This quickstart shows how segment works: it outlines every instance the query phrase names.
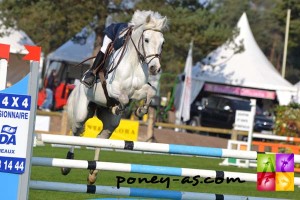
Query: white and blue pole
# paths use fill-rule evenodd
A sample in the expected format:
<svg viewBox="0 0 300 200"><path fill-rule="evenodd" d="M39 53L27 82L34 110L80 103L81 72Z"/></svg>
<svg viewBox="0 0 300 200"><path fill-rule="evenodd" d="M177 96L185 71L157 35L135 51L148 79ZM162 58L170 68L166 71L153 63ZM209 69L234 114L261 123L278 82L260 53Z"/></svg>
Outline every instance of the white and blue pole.
<svg viewBox="0 0 300 200"><path fill-rule="evenodd" d="M258 197L240 196L233 195L213 194L208 193L186 192L170 190L147 189L145 188L136 188L124 187L117 189L117 187L111 186L101 186L78 184L69 183L53 182L41 181L32 180L30 183L30 188L38 190L46 190L66 192L79 193L99 194L104 195L124 196L137 197L167 199L176 199L197 200L201 199L212 200L246 200L244 199L251 200L277 200L273 198ZM110 199L115 199L114 197Z"/></svg>
<svg viewBox="0 0 300 200"><path fill-rule="evenodd" d="M95 138L91 138L72 136L55 135L47 134L41 134L39 138L42 142L55 144L70 145L74 145L102 148L121 149L133 151L140 151L161 153L178 154L184 155L205 156L209 157L230 158L256 160L258 152L254 151L233 150L227 149L207 147L197 146L193 146L174 144L155 143L141 142L126 141L120 140L115 140ZM294 160L295 163L300 163L300 155L295 155Z"/></svg>

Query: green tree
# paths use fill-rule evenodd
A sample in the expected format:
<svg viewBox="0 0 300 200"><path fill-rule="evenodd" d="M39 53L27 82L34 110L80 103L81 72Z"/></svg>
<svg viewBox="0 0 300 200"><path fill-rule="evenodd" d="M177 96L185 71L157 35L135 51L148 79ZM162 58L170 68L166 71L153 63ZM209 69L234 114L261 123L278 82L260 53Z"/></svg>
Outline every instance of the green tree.
<svg viewBox="0 0 300 200"><path fill-rule="evenodd" d="M92 22L96 16L98 18L96 30L98 34L98 46L102 40L101 36L104 26L106 17L108 13L107 4L108 6L108 0L92 0L88 1L80 0L73 1L69 0L54 1L50 0L21 1L13 0L3 0L0 4L0 17L3 24L7 27L13 26L26 32L33 40L37 45L42 46L43 50L46 54L54 50L73 36L85 26Z"/></svg>
<svg viewBox="0 0 300 200"><path fill-rule="evenodd" d="M300 58L299 54L300 50L300 2L297 0L284 0L277 3L273 11L272 15L277 22L278 23L280 38L278 38L282 43L281 52L283 52L283 44L285 33L286 22L287 10L289 9L291 10L290 23L289 33L288 50L287 54L286 73L286 78L293 83L299 81L300 71ZM282 57L283 53L280 53L280 66L282 62Z"/></svg>
<svg viewBox="0 0 300 200"><path fill-rule="evenodd" d="M229 23L224 23L224 14L229 11L216 7L215 1L213 4L207 3L203 6L199 5L198 1L165 1L165 5L161 6L161 1L157 0L145 0L136 5L136 9L146 9L155 10L168 17L169 21L169 30L164 34L165 38L165 44L162 57L163 72L175 75L166 77L161 82L161 92L164 96L168 90L169 92L174 84L174 79L178 74L183 72L186 59L190 43L192 39L194 43L193 52L193 61L196 62L201 60L210 52L222 44L229 38L232 36L232 31L235 26L237 21ZM235 18L238 19L241 14L236 13ZM190 2L190 4L185 3Z"/></svg>
<svg viewBox="0 0 300 200"><path fill-rule="evenodd" d="M166 40L162 56L163 72L174 75L172 79L170 75L165 84L160 84L169 90L177 74L182 73L190 42L194 40L193 58L194 62L200 61L210 52L215 49L234 35L232 31L243 12L247 13L250 25L258 44L269 59L279 71L281 67L285 26L286 20L286 12L287 8L291 8L291 17L287 69L287 78L295 82L299 80L300 70L300 58L299 54L300 48L300 10L300 2L297 0L238 0L223 0L205 1L201 4L198 0L191 0L187 1L181 0L144 0L137 3L134 9L141 9L157 11L169 18L169 31L164 33ZM133 1L135 0L92 0L88 1L80 0L73 1L69 0L54 1L48 0L31 0L26 1L8 0L2 0L0 4L0 16L2 21L7 27L14 26L25 31L34 41L38 45L42 46L43 50L46 54L54 50L77 33L85 26L94 21L97 16L97 25L95 28L97 35L97 40L95 46L96 52L102 41L102 35L107 15L113 12L114 20L119 22L129 21L134 11L124 7L124 2ZM111 2L119 9L113 11L108 9Z"/></svg>

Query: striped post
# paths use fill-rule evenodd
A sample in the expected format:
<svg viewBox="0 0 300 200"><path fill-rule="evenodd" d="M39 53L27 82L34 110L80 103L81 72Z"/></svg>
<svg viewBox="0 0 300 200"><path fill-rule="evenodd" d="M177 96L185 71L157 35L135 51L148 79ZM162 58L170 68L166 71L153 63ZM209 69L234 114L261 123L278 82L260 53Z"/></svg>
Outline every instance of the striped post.
<svg viewBox="0 0 300 200"><path fill-rule="evenodd" d="M273 200L273 198L266 198L241 196L229 195L215 194L203 193L187 192L168 190L147 189L141 188L135 188L123 187L118 189L112 186L100 186L79 184L41 181L31 180L30 183L30 188L38 190L46 190L66 192L86 193L107 195L124 196L139 197L152 198L175 199L180 199L197 200L201 199L212 200L246 200L244 199L251 200Z"/></svg>
<svg viewBox="0 0 300 200"><path fill-rule="evenodd" d="M71 136L54 135L46 134L41 134L40 138L43 142L47 143L60 144L85 146L101 148L126 149L124 150L142 151L155 152L175 154L180 154L202 156L214 157L225 158L232 158L252 160L257 160L257 151L251 151L233 150L217 148L206 147L194 146L182 145L172 144L156 143L138 142L118 140L103 139L95 138L90 138ZM300 163L300 155L294 155L294 163Z"/></svg>
<svg viewBox="0 0 300 200"><path fill-rule="evenodd" d="M102 170L110 171L127 172L134 173L153 174L173 176L192 177L199 176L197 180L201 183L199 180L200 177L215 179L219 179L221 181L228 181L239 178L242 181L257 182L257 174L248 173L232 172L224 171L206 170L200 169L182 168L162 166L145 165L135 164L118 163L108 162L103 162L80 160L75 160L54 158L32 157L32 164L35 165L41 166L64 167L73 168L95 170L95 169ZM296 177L295 176L294 181L294 185L300 185L300 178Z"/></svg>

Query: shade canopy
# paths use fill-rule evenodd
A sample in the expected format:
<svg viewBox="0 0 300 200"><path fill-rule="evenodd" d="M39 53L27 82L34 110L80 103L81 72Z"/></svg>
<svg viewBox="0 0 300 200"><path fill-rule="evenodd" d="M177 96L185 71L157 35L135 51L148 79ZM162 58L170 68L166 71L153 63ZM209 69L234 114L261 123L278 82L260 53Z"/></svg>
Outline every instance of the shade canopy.
<svg viewBox="0 0 300 200"><path fill-rule="evenodd" d="M4 35L0 36L0 43L5 44L9 44L10 46L10 53L19 54L26 54L29 52L25 49L24 45L35 45L34 43L24 31L11 28L6 29L0 22L0 33Z"/></svg>
<svg viewBox="0 0 300 200"><path fill-rule="evenodd" d="M62 61L74 63L79 63L84 60L92 56L92 55L94 48L94 44L96 37L95 31L88 27L85 27L78 33L72 38L65 43L53 52L48 55L47 58L48 61Z"/></svg>
<svg viewBox="0 0 300 200"><path fill-rule="evenodd" d="M215 50L208 54L206 58L196 64L193 68L193 81L194 89L193 93L196 95L201 91L202 87L205 83L222 84L230 86L265 90L268 91L273 91L277 94L275 96L281 105L287 105L291 100L292 96L296 94L297 91L293 85L283 78L263 53L256 42L253 35L245 12L239 20L237 26L239 33L233 40L229 40ZM243 51L237 53L238 46L243 46ZM195 95L193 99L197 98Z"/></svg>

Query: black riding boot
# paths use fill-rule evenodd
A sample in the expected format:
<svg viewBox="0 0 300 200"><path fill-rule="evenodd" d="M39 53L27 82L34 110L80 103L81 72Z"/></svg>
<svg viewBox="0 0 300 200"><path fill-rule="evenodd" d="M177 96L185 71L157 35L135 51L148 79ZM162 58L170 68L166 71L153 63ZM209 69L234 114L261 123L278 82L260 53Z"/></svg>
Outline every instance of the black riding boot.
<svg viewBox="0 0 300 200"><path fill-rule="evenodd" d="M99 66L103 60L104 57L104 53L100 51L98 52L100 53L98 53L94 62L92 66L89 70L86 71L81 80L82 83L89 88L90 88L94 85L96 78L96 73L93 72L94 70L98 68L98 69L100 68Z"/></svg>

